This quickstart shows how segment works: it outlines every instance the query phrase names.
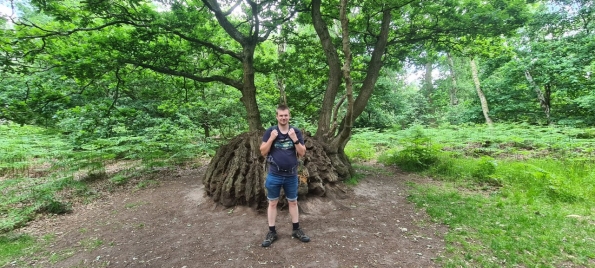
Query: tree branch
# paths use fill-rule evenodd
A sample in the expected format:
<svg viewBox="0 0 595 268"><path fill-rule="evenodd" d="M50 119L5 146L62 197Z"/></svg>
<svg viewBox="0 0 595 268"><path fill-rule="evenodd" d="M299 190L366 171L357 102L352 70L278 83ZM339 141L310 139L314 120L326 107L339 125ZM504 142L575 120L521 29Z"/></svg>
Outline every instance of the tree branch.
<svg viewBox="0 0 595 268"><path fill-rule="evenodd" d="M343 95L336 105L335 106L333 112L332 126L330 130L328 131L329 135L329 136L333 136L336 131L338 125L337 123L338 115L338 111L340 107L343 103L347 96L348 95Z"/></svg>
<svg viewBox="0 0 595 268"><path fill-rule="evenodd" d="M41 27L31 22L25 23L18 23L19 26L33 27L47 33L46 35L29 36L19 37L19 40L26 40L44 38L55 36L68 36L75 33L80 32L93 31L100 30L107 27L120 24L125 24L140 27L146 27L129 21L123 20L119 20L117 21L113 21L96 27L88 28L78 28L66 31L58 31L48 30Z"/></svg>
<svg viewBox="0 0 595 268"><path fill-rule="evenodd" d="M178 76L180 77L184 77L200 82L220 82L224 84L235 88L241 91L243 87L243 83L240 81L233 80L227 77L221 76L215 75L217 76L202 77L187 73L178 71L163 67L159 67L144 63L131 60L123 60L123 62L129 64L138 66L155 71L160 73Z"/></svg>
<svg viewBox="0 0 595 268"><path fill-rule="evenodd" d="M228 55L236 59L241 61L242 59L240 55L239 54L229 50L224 49L211 43L200 40L186 35L178 31L170 31L174 34L185 40L190 42L199 44L206 47L210 48L219 53Z"/></svg>
<svg viewBox="0 0 595 268"><path fill-rule="evenodd" d="M333 140L332 143L332 147L344 148L350 138L353 125L354 117L353 118L354 112L353 85L351 77L351 69L352 55L350 46L349 25L349 19L346 17L349 12L349 8L347 5L347 0L340 0L340 15L342 42L342 49L345 56L344 64L342 68L343 76L345 83L346 95L348 103L346 114L344 118L344 126Z"/></svg>
<svg viewBox="0 0 595 268"><path fill-rule="evenodd" d="M239 43L243 45L247 42L246 38L241 32L237 30L227 18L226 13L222 12L216 0L201 0L214 14L219 23L228 34L235 40Z"/></svg>
<svg viewBox="0 0 595 268"><path fill-rule="evenodd" d="M390 25L392 17L391 10L387 8L383 11L383 15L379 37L376 43L367 69L366 76L360 89L360 92L354 103L354 109L353 118L357 118L363 111L373 91L381 69L383 64L382 58L386 50L389 31L390 31Z"/></svg>
<svg viewBox="0 0 595 268"><path fill-rule="evenodd" d="M311 14L314 27L319 38L324 52L329 69L328 81L319 115L318 126L316 137L325 140L333 136L327 131L329 131L332 113L332 109L341 81L341 70L339 57L330 35L325 21L323 20L321 12L321 0L312 0L312 12Z"/></svg>

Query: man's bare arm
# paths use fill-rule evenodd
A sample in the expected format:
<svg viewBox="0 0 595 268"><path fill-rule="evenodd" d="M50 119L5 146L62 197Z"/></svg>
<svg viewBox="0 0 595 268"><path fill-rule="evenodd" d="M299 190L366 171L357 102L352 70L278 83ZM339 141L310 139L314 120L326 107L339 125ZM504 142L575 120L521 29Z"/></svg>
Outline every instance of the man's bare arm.
<svg viewBox="0 0 595 268"><path fill-rule="evenodd" d="M266 157L270 151L270 149L272 145L273 141L269 140L270 141L264 142L262 143L260 147L260 151L262 156Z"/></svg>
<svg viewBox="0 0 595 268"><path fill-rule="evenodd" d="M305 145L304 145L300 143L296 144L295 145L295 146L297 153L299 157L303 157L304 156L306 152L306 148Z"/></svg>

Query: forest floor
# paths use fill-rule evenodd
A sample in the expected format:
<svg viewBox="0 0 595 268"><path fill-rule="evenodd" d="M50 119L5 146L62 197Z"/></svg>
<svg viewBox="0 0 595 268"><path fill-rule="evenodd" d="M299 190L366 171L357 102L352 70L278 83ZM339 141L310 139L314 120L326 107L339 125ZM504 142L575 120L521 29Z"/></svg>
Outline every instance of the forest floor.
<svg viewBox="0 0 595 268"><path fill-rule="evenodd" d="M152 179L155 183L146 188L138 189L131 186L117 188L88 204L74 204L72 213L58 216L44 216L18 231L46 239L45 246L36 253L6 265L18 267L211 267L440 267L436 259L443 257L445 246L443 236L447 231L447 227L431 222L425 213L406 200L408 186L406 182L431 183L431 181L390 168L370 164L369 168L357 172L365 175L357 186L349 187L347 197L333 200L329 198L311 198L300 200L300 226L312 240L307 244L291 238L291 222L287 209L280 209L277 220L278 240L266 249L260 246L268 230L266 212L244 207L225 208L212 202L205 194L201 180L207 167L158 172Z"/></svg>

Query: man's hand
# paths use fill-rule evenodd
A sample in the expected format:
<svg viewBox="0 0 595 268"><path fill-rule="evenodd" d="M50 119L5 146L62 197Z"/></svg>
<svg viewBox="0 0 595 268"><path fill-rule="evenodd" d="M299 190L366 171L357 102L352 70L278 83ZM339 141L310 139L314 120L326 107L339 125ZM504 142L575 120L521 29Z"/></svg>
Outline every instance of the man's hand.
<svg viewBox="0 0 595 268"><path fill-rule="evenodd" d="M267 142L262 142L260 149L261 155L265 157L267 156L270 150L272 145L277 137L279 133L277 133L279 132L275 129L271 131L270 136Z"/></svg>
<svg viewBox="0 0 595 268"><path fill-rule="evenodd" d="M270 134L269 141L273 141L277 138L278 134L278 132L275 128L274 130L272 130Z"/></svg>
<svg viewBox="0 0 595 268"><path fill-rule="evenodd" d="M288 134L291 140L294 141L298 140L297 136L294 129L292 128L290 128L288 132Z"/></svg>

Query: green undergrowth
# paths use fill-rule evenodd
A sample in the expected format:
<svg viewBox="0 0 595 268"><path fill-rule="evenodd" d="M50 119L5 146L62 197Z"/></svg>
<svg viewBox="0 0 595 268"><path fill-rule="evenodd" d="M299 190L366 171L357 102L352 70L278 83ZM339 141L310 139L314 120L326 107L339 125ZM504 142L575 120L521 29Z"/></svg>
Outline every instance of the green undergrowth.
<svg viewBox="0 0 595 268"><path fill-rule="evenodd" d="M74 144L59 132L32 126L0 125L0 189L0 233L6 233L23 226L40 214L61 214L70 212L73 202L90 202L100 195L95 188L99 187L107 191L126 184L133 178L139 178L155 170L193 163L198 158L212 153L214 143L207 145L197 139L189 133L174 133L180 135L167 141L161 141L153 137L117 137L105 139L99 139L80 145ZM152 181L141 181L137 183L137 188L143 188L153 185Z"/></svg>
<svg viewBox="0 0 595 268"><path fill-rule="evenodd" d="M0 234L0 265L4 265L1 267L8 267L16 265L16 261L13 261L20 256L32 251L32 247L35 247L36 243L35 239L33 237L26 235L19 235L11 233L4 234Z"/></svg>
<svg viewBox="0 0 595 268"><path fill-rule="evenodd" d="M507 193L468 192L462 191L451 183L438 186L415 185L408 199L427 212L434 221L447 225L450 230L445 236L446 252L440 261L447 267L564 267L570 266L592 267L595 256L592 246L595 241L595 225L591 202L569 203L556 202L545 198L537 200L519 193L523 190L506 190Z"/></svg>
<svg viewBox="0 0 595 268"><path fill-rule="evenodd" d="M434 129L417 126L401 131L373 132L369 130L356 133L350 143L351 148L364 148L366 155L374 155L365 159L359 151L345 150L349 157L357 163L373 160L424 176L431 177L437 182L431 185L421 184L412 184L409 200L428 213L434 221L448 226L450 230L446 235L447 250L438 261L446 267L560 267L564 266L595 267L595 254L591 247L595 240L595 156L595 130L563 127L545 127L503 124L492 126L445 126Z"/></svg>
<svg viewBox="0 0 595 268"><path fill-rule="evenodd" d="M497 124L491 127L484 125L467 125L461 126L447 125L436 128L427 128L423 126L414 126L404 130L393 131L389 130L380 132L368 129L359 129L355 131L353 136L345 149L346 154L354 161L369 160L382 158L385 153L399 151L405 148L417 139L428 139L420 143L415 144L438 148L442 151L459 153L464 156L475 157L488 156L496 158L507 158L519 160L542 157L561 158L588 158L595 157L595 128L577 128L552 126L546 127L521 124Z"/></svg>
<svg viewBox="0 0 595 268"><path fill-rule="evenodd" d="M70 212L74 202L88 203L117 187L131 186L133 190L151 187L158 183L151 176L160 170L181 165L198 165L197 159L213 154L217 143L195 137L193 133L181 130L166 137L155 135L128 137L115 137L88 141L84 144L75 143L57 131L30 126L0 125L0 202L0 266L20 266L20 263L12 263L21 256L35 254L45 243L43 239L22 235L16 235L13 231L25 225L42 214L62 214ZM98 246L98 241L90 241L89 246ZM130 185L131 180L136 183Z"/></svg>

